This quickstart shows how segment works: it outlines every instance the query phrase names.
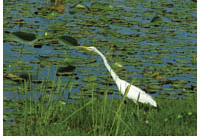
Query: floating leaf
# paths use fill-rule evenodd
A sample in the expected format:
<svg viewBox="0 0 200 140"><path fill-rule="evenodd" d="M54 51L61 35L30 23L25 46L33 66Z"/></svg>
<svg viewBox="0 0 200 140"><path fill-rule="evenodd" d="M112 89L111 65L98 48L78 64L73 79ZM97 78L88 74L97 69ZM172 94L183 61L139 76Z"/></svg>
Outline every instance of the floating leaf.
<svg viewBox="0 0 200 140"><path fill-rule="evenodd" d="M79 8L86 9L84 8L88 7L83 4L78 4L74 7Z"/></svg>
<svg viewBox="0 0 200 140"><path fill-rule="evenodd" d="M58 76L64 76L73 75L74 74L73 71L74 71L76 67L71 65L64 67L59 67L56 74Z"/></svg>
<svg viewBox="0 0 200 140"><path fill-rule="evenodd" d="M7 73L9 74L4 74L4 78L18 83L23 82L25 80L31 80L32 78L32 74L31 76L28 72L27 74L27 71L18 70L17 74Z"/></svg>
<svg viewBox="0 0 200 140"><path fill-rule="evenodd" d="M22 77L18 76L11 73L7 73L9 74L4 75L4 78L6 78L16 82L21 82L25 79Z"/></svg>
<svg viewBox="0 0 200 140"><path fill-rule="evenodd" d="M99 2L95 2L93 3L92 3L90 8L92 9L103 10L113 10L113 6L109 4L105 3L100 2L102 3Z"/></svg>
<svg viewBox="0 0 200 140"><path fill-rule="evenodd" d="M68 58L68 57L64 59L64 63L65 62L69 64L74 62L74 60L70 58Z"/></svg>
<svg viewBox="0 0 200 140"><path fill-rule="evenodd" d="M21 43L21 44L32 45L37 41L37 38L35 34L31 33L24 32L20 31L16 32L14 32L10 34L10 38L15 41Z"/></svg>
<svg viewBox="0 0 200 140"><path fill-rule="evenodd" d="M161 6L171 8L173 8L175 6L171 3L163 3L165 4L161 4Z"/></svg>
<svg viewBox="0 0 200 140"><path fill-rule="evenodd" d="M123 67L121 63L117 62L115 62L114 65L121 68Z"/></svg>
<svg viewBox="0 0 200 140"><path fill-rule="evenodd" d="M153 23L162 21L162 18L158 16L154 16L151 21L152 23L153 21Z"/></svg>
<svg viewBox="0 0 200 140"><path fill-rule="evenodd" d="M70 6L69 12L70 14L74 14L78 12L88 11L89 9L86 5L82 4L79 4L75 5L71 7Z"/></svg>
<svg viewBox="0 0 200 140"><path fill-rule="evenodd" d="M62 36L58 38L59 43L63 44L65 46L79 46L78 42L75 38L68 36Z"/></svg>
<svg viewBox="0 0 200 140"><path fill-rule="evenodd" d="M152 84L152 85L147 87L149 88L147 89L149 93L153 93L158 91L163 89L162 88L160 85Z"/></svg>
<svg viewBox="0 0 200 140"><path fill-rule="evenodd" d="M40 67L44 68L44 67L53 65L51 61L47 59L42 59L40 62Z"/></svg>
<svg viewBox="0 0 200 140"><path fill-rule="evenodd" d="M82 81L87 82L91 82L96 81L97 77L98 76L93 75L86 77L82 78Z"/></svg>
<svg viewBox="0 0 200 140"><path fill-rule="evenodd" d="M70 66L64 67L60 67L58 68L58 72L62 73L63 72L70 72L74 71L76 67L74 66L68 65Z"/></svg>

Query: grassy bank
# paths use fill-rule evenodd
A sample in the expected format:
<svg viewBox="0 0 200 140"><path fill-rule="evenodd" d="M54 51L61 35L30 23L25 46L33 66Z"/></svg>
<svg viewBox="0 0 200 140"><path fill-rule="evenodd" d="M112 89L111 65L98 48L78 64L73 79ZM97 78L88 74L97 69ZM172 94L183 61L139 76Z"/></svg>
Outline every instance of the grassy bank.
<svg viewBox="0 0 200 140"><path fill-rule="evenodd" d="M100 136L109 135L197 135L197 105L196 96L187 96L181 99L169 98L162 98L160 97L155 99L160 107L160 110L141 104L135 104L130 100L109 99L106 91L103 98L98 96L84 97L84 96L77 100L72 102L68 100L64 101L62 99L63 94L62 89L57 84L56 92L60 93L57 99L53 99L53 92L50 92L49 95L39 101L32 100L33 93L28 96L28 84L24 83L24 88L25 100L4 100L4 109L11 110L13 111L4 111L4 119L13 123L4 123L4 135L102 135ZM41 91L46 87L41 86Z"/></svg>

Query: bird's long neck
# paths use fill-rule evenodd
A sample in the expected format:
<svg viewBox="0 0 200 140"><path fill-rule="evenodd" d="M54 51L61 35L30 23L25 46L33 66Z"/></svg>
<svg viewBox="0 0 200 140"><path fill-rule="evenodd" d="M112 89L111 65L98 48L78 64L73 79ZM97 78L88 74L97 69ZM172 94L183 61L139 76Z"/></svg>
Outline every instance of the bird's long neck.
<svg viewBox="0 0 200 140"><path fill-rule="evenodd" d="M97 52L101 57L103 60L106 67L110 73L112 77L114 80L115 82L118 78L119 80L119 78L112 69L109 65L106 58L104 56L101 52L97 50Z"/></svg>

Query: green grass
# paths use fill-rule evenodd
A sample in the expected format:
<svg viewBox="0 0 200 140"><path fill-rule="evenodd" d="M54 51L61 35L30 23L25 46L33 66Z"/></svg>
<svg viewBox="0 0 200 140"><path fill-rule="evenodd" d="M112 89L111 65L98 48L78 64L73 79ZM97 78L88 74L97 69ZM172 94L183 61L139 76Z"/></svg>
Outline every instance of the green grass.
<svg viewBox="0 0 200 140"><path fill-rule="evenodd" d="M125 104L124 99L110 99L107 95L107 91L105 91L104 97L94 96L94 92L91 97L84 97L84 96L77 100L72 102L68 100L62 100L64 91L61 87L61 83L59 79L53 85L53 89L47 96L45 84L45 79L40 87L41 96L40 101L32 100L34 93L30 89L30 82L25 82L22 92L26 95L24 100L4 100L4 109L15 109L12 111L4 111L4 120L10 120L13 125L4 123L3 133L7 136L14 135L87 135L98 135L102 136L119 135L146 135L197 135L197 104L196 95L188 96L181 99L169 98L171 97L163 98L159 97L155 98L160 108L160 110L154 108L147 105L140 104L136 104L132 101L127 99ZM65 82L64 89L68 86L69 82ZM52 99L55 93L58 95L56 99Z"/></svg>

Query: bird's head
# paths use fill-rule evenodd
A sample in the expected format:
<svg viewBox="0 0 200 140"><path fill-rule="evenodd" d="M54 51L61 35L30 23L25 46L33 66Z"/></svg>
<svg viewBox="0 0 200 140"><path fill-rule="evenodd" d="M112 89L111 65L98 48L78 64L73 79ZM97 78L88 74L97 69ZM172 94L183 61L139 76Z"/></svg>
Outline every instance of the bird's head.
<svg viewBox="0 0 200 140"><path fill-rule="evenodd" d="M97 49L95 47L91 46L92 47L83 46L79 46L79 47L87 50L90 51L96 52Z"/></svg>

